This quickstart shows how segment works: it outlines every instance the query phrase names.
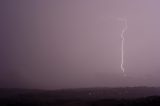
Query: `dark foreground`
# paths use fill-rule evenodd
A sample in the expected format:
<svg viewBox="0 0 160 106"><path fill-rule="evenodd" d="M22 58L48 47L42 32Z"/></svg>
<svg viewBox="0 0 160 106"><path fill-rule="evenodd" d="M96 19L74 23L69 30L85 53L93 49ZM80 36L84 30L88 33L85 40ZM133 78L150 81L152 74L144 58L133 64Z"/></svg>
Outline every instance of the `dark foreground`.
<svg viewBox="0 0 160 106"><path fill-rule="evenodd" d="M12 89L0 89L0 106L160 106L160 88L137 87L136 87L132 88L100 88L80 89L76 89L60 90L50 91L36 90L32 90Z"/></svg>

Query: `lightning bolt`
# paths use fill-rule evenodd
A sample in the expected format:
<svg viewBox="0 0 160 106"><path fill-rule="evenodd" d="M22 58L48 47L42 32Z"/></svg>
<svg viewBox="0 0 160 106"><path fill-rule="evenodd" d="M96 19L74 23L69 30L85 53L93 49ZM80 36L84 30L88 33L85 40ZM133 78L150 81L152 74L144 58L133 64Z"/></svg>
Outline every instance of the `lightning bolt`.
<svg viewBox="0 0 160 106"><path fill-rule="evenodd" d="M124 44L125 40L124 35L126 32L128 28L127 20L125 19L117 19L120 21L124 23L124 29L123 27L120 37L121 35L121 41L122 39L121 44L121 69L125 76L126 76L125 72L124 63Z"/></svg>
<svg viewBox="0 0 160 106"><path fill-rule="evenodd" d="M127 19L125 18L116 18L112 16L109 16L108 19L116 19L118 21L122 22L124 24L124 28L122 30L120 35L121 37L121 65L120 66L122 71L125 77L126 76L127 76L125 72L124 63L124 46L125 40L124 35L126 32L128 28Z"/></svg>

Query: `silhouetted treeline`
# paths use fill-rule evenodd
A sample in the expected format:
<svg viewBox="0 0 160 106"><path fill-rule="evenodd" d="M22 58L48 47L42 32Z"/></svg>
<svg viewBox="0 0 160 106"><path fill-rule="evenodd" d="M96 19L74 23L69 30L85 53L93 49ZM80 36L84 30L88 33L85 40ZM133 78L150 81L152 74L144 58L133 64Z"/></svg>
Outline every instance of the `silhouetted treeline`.
<svg viewBox="0 0 160 106"><path fill-rule="evenodd" d="M151 96L144 96L147 94L153 94L158 91L159 88L149 88L143 87L137 88L139 87L135 88L103 88L79 89L59 90L54 91L36 90L32 90L12 89L0 89L0 106L160 106L160 95L155 96L149 95ZM115 91L119 94L123 95L124 90L126 92L127 89L128 94L133 94L139 92L142 94L138 97L136 97L131 95L128 97L127 95L126 97L124 96L115 98L113 97L116 97L115 92L114 94ZM114 91L114 92L110 93L106 93L104 92L109 92ZM111 95L106 95L109 94Z"/></svg>
<svg viewBox="0 0 160 106"><path fill-rule="evenodd" d="M111 99L95 100L64 100L54 100L47 98L35 97L37 98L29 97L22 97L3 99L0 100L0 106L160 106L160 96L152 96L150 97L141 98L133 99Z"/></svg>

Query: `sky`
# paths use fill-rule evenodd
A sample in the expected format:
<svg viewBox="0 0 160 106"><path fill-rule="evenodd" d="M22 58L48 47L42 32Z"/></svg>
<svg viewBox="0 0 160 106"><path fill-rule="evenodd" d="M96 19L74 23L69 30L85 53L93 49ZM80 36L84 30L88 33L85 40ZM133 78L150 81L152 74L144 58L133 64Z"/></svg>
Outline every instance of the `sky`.
<svg viewBox="0 0 160 106"><path fill-rule="evenodd" d="M90 87L117 87L140 86L160 86L160 47L159 49L160 41L160 17L159 10L160 0L1 0L1 16L0 21L1 25L0 38L0 87L5 87L47 89L83 88ZM124 23L118 19L126 19L128 28L124 34L125 41L124 42L124 60L125 76L121 69L121 42L122 44L121 34L124 27Z"/></svg>

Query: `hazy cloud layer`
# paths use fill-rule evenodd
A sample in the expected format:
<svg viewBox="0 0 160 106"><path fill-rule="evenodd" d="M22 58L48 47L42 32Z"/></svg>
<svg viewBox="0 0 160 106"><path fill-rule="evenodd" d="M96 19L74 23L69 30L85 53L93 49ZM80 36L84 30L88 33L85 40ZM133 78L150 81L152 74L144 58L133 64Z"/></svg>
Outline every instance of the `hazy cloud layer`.
<svg viewBox="0 0 160 106"><path fill-rule="evenodd" d="M60 88L85 87L118 86L160 86L159 80L160 72L160 47L159 49L160 41L160 20L159 8L160 0L2 0L1 2L2 18L0 19L1 23L0 45L1 49L0 60L0 87L17 87L38 88L55 89ZM125 24L116 19L123 18L127 19L128 25L128 29L124 36L125 36L125 44L124 51L125 49L124 63L125 71L128 77L124 77L120 68L121 56L121 41L120 34Z"/></svg>

